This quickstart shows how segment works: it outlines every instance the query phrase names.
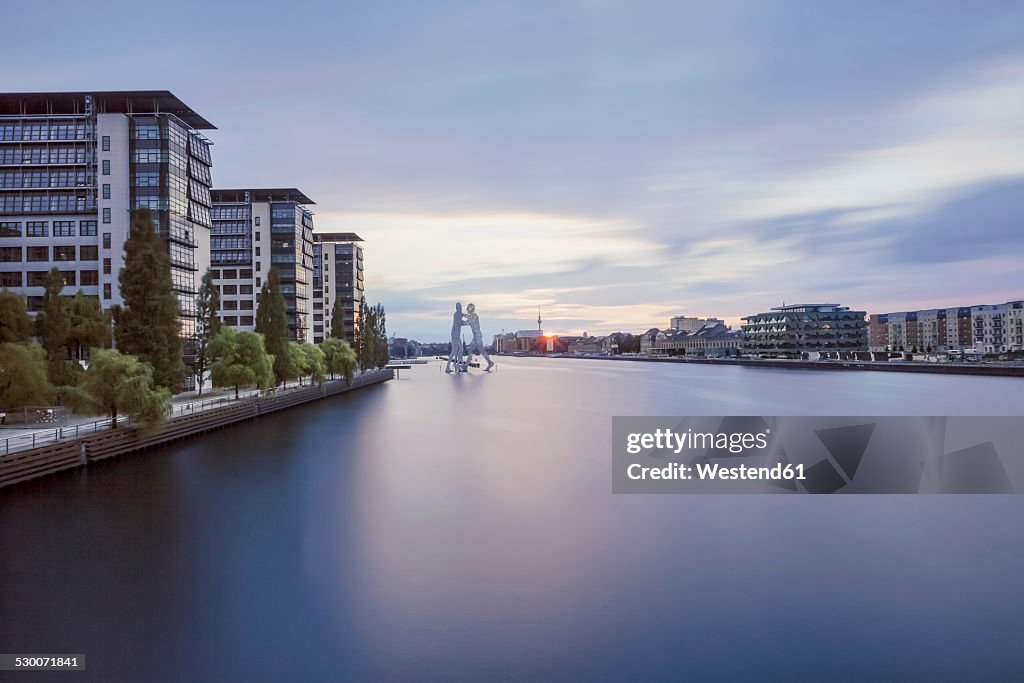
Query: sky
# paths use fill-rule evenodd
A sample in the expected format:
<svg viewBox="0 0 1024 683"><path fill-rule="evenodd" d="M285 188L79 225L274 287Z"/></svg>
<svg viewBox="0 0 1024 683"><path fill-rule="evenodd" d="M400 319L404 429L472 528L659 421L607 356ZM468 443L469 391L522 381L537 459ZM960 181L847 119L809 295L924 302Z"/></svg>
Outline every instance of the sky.
<svg viewBox="0 0 1024 683"><path fill-rule="evenodd" d="M546 332L595 334L666 326L673 315L717 316L737 325L741 317L786 302L830 302L872 312L1004 302L1024 295L1024 2L925 2L651 2L605 0L489 2L180 2L159 5L106 1L83 14L81 2L14 3L2 10L8 35L0 44L0 91L168 89L213 123L214 183L217 187L298 187L314 200L318 231L357 231L365 240L367 299L385 305L389 332L423 341L446 340L454 302L476 303L485 335L535 327L539 307Z"/></svg>

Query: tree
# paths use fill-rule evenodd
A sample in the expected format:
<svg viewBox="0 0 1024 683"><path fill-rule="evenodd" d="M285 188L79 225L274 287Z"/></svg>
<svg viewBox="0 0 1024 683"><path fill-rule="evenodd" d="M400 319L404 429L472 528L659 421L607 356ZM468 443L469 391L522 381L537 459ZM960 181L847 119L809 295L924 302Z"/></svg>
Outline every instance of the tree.
<svg viewBox="0 0 1024 683"><path fill-rule="evenodd" d="M33 332L33 321L27 312L25 300L23 296L3 288L0 292L0 343L23 343L28 341Z"/></svg>
<svg viewBox="0 0 1024 683"><path fill-rule="evenodd" d="M301 382L302 377L309 376L316 384L323 384L325 373L325 358L323 352L316 346L309 344L300 344L296 342L290 342L290 355L293 360L294 369Z"/></svg>
<svg viewBox="0 0 1024 683"><path fill-rule="evenodd" d="M382 368L386 366L390 360L387 338L385 312L382 304L379 303L374 306L373 312L374 334L374 352L373 359L374 365L378 368Z"/></svg>
<svg viewBox="0 0 1024 683"><path fill-rule="evenodd" d="M69 384L67 375L68 357L67 346L70 327L66 301L61 295L64 287L64 278L55 266L45 275L44 284L43 305L36 317L36 335L47 356L49 381L54 384Z"/></svg>
<svg viewBox="0 0 1024 683"><path fill-rule="evenodd" d="M321 345L321 350L323 354L327 371L331 373L332 380L337 372L343 374L348 384L352 384L355 369L357 362L356 354L352 348L345 340L336 338L328 338Z"/></svg>
<svg viewBox="0 0 1024 683"><path fill-rule="evenodd" d="M53 388L47 378L47 365L44 351L41 347L9 342L0 343L0 410L6 411L31 405L49 405L53 396Z"/></svg>
<svg viewBox="0 0 1024 683"><path fill-rule="evenodd" d="M120 271L119 282L124 305L115 318L115 336L118 348L124 353L136 356L141 361L151 366L155 385L178 391L187 373L182 358L180 308L173 290L170 265L166 244L155 230L151 212L144 208L132 212L131 235L124 245L126 266Z"/></svg>
<svg viewBox="0 0 1024 683"><path fill-rule="evenodd" d="M344 327L344 312L342 299L336 295L331 311L331 324L329 337L342 340L346 339Z"/></svg>
<svg viewBox="0 0 1024 683"><path fill-rule="evenodd" d="M251 332L239 332L230 327L221 328L211 340L207 351L211 361L211 379L214 387L234 387L236 399L239 395L239 386L255 386L263 391L275 385L272 357L267 354L263 338L260 334Z"/></svg>
<svg viewBox="0 0 1024 683"><path fill-rule="evenodd" d="M266 351L273 356L273 370L276 383L279 384L293 375L288 344L288 331L287 304L281 292L278 268L275 266L270 269L267 279L262 288L256 318L256 331L263 335Z"/></svg>
<svg viewBox="0 0 1024 683"><path fill-rule="evenodd" d="M195 344L196 350L194 368L197 381L198 393L201 397L206 378L206 373L210 370L211 362L208 352L210 342L220 329L220 320L218 313L220 306L219 290L215 284L212 271L208 270L203 276L202 281L196 301L196 331Z"/></svg>
<svg viewBox="0 0 1024 683"><path fill-rule="evenodd" d="M87 406L98 412L111 416L111 429L116 429L118 415L127 415L140 421L148 431L154 429L166 420L170 405L170 391L155 384L153 369L149 365L115 349L97 349L93 354L80 387Z"/></svg>
<svg viewBox="0 0 1024 683"><path fill-rule="evenodd" d="M369 335L368 331L371 323L370 316L365 297L361 297L358 309L358 313L355 324L354 347L359 367L364 368L368 367L367 360L368 356L373 357L369 353Z"/></svg>
<svg viewBox="0 0 1024 683"><path fill-rule="evenodd" d="M80 289L68 304L68 313L70 325L67 341L67 346L75 360L87 360L89 356L89 350L93 348L109 348L111 344L111 332L109 319L102 310L98 298L86 295Z"/></svg>

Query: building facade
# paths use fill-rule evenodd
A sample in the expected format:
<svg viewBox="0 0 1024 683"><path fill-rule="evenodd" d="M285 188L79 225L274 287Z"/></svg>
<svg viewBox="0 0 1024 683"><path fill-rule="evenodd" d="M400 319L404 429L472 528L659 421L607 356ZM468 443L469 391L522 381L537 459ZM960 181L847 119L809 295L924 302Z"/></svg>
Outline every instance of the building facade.
<svg viewBox="0 0 1024 683"><path fill-rule="evenodd" d="M871 317L871 351L941 353L960 350L974 350L981 353L1004 353L1024 350L1024 324L1020 323L1024 315L1024 301L1012 301L1002 304L982 305L879 314Z"/></svg>
<svg viewBox="0 0 1024 683"><path fill-rule="evenodd" d="M681 331L689 333L694 333L707 325L724 324L723 321L716 318L702 318L694 317L678 316L670 319L669 329L675 331Z"/></svg>
<svg viewBox="0 0 1024 683"><path fill-rule="evenodd" d="M168 91L122 91L0 94L0 285L26 296L28 308L34 312L41 306L45 273L53 267L61 269L69 296L79 290L98 299L104 309L123 304L118 278L123 265L124 243L130 235L131 211L140 208L151 209L155 228L167 243L174 291L180 304L186 361L190 363L195 326L196 274L208 266L211 217L211 143L199 132L215 127Z"/></svg>
<svg viewBox="0 0 1024 683"><path fill-rule="evenodd" d="M222 323L244 331L254 331L259 294L271 267L277 267L282 294L286 302L290 339L306 343L313 343L313 289L314 271L313 214L307 207L315 203L297 188L264 188L260 189L216 189L212 191L212 234L210 240L210 266L220 292L221 306L219 313Z"/></svg>
<svg viewBox="0 0 1024 683"><path fill-rule="evenodd" d="M743 318L742 332L743 338L742 350L745 355L780 358L801 358L805 353L820 352L868 352L868 327L864 311L855 311L837 304L798 304L774 308L767 312L753 315Z"/></svg>
<svg viewBox="0 0 1024 683"><path fill-rule="evenodd" d="M351 344L355 344L355 336L359 323L359 306L365 292L363 247L359 244L364 240L355 233L315 233L313 251L313 341L318 344L331 335L331 330L340 324L344 331L344 339ZM333 320L334 305L340 299L344 318L340 320Z"/></svg>

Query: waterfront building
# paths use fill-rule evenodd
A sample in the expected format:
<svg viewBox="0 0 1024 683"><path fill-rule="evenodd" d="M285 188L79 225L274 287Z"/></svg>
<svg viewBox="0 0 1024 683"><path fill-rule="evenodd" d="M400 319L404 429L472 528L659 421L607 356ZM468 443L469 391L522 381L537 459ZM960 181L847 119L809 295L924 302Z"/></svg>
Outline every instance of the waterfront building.
<svg viewBox="0 0 1024 683"><path fill-rule="evenodd" d="M315 203L297 188L265 188L261 189L216 189L212 191L213 207L213 233L210 243L210 262L221 297L220 317L223 323L240 330L249 331L255 329L255 311L258 306L259 293L272 266L277 268L287 309L289 335L292 340L312 343L313 267L313 215L308 207Z"/></svg>
<svg viewBox="0 0 1024 683"><path fill-rule="evenodd" d="M957 350L975 350L981 353L998 353L1024 350L1024 325L1018 325L1024 315L1024 302L1012 301L1003 304L968 306L877 314L872 316L870 327L871 351L942 353Z"/></svg>
<svg viewBox="0 0 1024 683"><path fill-rule="evenodd" d="M334 326L341 325L344 330L344 339L351 344L355 344L355 335L359 325L358 309L365 292L363 247L359 244L364 241L358 234L349 233L315 233L313 247L314 258L313 287L313 343L321 343L325 337L329 337ZM335 301L340 299L344 316L342 320L332 320Z"/></svg>
<svg viewBox="0 0 1024 683"><path fill-rule="evenodd" d="M865 312L852 310L837 304L798 304L773 308L769 311L745 317L742 327L742 352L746 355L765 357L798 358L813 352L833 352L845 353L868 352L868 333Z"/></svg>
<svg viewBox="0 0 1024 683"><path fill-rule="evenodd" d="M682 355L700 357L721 357L738 354L742 346L742 336L739 331L734 331L720 321L714 320L692 332L670 329L666 330L648 331L641 340L642 351L645 355L658 356L671 356ZM642 339L648 340L646 347Z"/></svg>
<svg viewBox="0 0 1024 683"><path fill-rule="evenodd" d="M515 353L542 352L546 349L543 332L539 330L521 330L514 332L495 335L493 339L493 345L495 353Z"/></svg>
<svg viewBox="0 0 1024 683"><path fill-rule="evenodd" d="M0 286L25 295L31 313L41 308L45 273L55 266L61 270L68 295L81 289L84 295L97 298L104 309L123 304L118 277L123 264L124 244L129 235L132 209L150 208L158 233L166 240L174 289L181 311L186 364L192 361L197 277L208 265L211 218L211 143L201 132L215 127L169 91L97 91L93 92L0 93Z"/></svg>
<svg viewBox="0 0 1024 683"><path fill-rule="evenodd" d="M723 324L723 321L713 317L705 318L678 316L670 319L669 329L673 331L681 331L689 333L694 333L707 325Z"/></svg>

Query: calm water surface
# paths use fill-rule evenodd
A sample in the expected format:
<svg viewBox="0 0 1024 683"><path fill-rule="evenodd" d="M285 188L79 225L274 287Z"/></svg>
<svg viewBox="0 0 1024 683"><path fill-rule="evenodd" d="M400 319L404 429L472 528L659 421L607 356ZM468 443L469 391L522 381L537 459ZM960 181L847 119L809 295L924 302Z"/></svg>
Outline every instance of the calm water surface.
<svg viewBox="0 0 1024 683"><path fill-rule="evenodd" d="M613 496L610 492L611 415L620 414L936 414L1020 414L1024 405L1024 380L879 373L816 372L596 361L505 358L493 375L443 376L435 364L417 367L395 382L324 401L163 449L0 492L0 652L86 653L86 674L21 674L25 680L251 681L439 679L722 678L737 680L1020 680L1024 659L1024 496Z"/></svg>

